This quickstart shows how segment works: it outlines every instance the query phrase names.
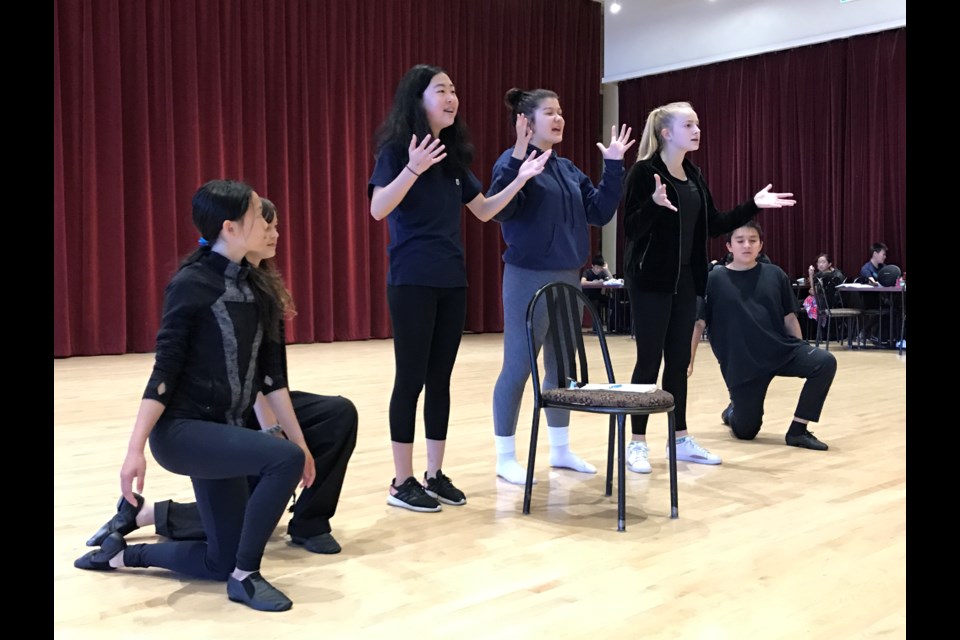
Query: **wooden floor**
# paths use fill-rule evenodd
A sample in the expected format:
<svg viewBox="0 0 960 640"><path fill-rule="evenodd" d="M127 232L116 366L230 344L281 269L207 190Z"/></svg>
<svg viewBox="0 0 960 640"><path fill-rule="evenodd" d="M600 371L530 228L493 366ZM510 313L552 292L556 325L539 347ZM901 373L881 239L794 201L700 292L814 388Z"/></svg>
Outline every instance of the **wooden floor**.
<svg viewBox="0 0 960 640"><path fill-rule="evenodd" d="M833 350L840 367L816 434L830 445L828 453L798 450L782 443L803 381L777 378L770 387L762 433L753 443L734 440L718 419L728 400L715 358L704 342L691 383L688 421L699 442L724 458L721 467L679 463L680 519L670 520L663 415L650 419L652 475L627 474L627 532L616 532L616 499L603 496L603 477L549 469L545 437L540 443L532 514L521 515L522 488L495 479L490 396L501 362L502 335L465 335L454 376L451 426L444 470L469 497L468 505L423 515L386 506L387 485L393 475L386 412L394 373L391 340L290 346L290 375L296 389L349 396L359 408L360 434L333 527L344 552L322 557L288 545L284 516L265 552L263 574L295 601L293 610L279 614L259 613L227 600L223 583L190 580L154 569L96 573L74 569L71 562L87 550L83 542L115 511L120 467L132 423L152 362L152 354L55 360L54 631L57 638L269 639L338 638L694 638L699 639L905 637L906 359L895 352ZM605 419L575 413L570 434L575 451L602 469L605 458ZM147 499L192 499L188 479L166 472L151 459L148 448ZM629 379L635 354L630 337L611 336L611 352L620 381ZM528 451L531 409L528 391L518 429L519 454ZM420 426L414 468L426 465ZM127 536L130 541L154 541L151 527Z"/></svg>

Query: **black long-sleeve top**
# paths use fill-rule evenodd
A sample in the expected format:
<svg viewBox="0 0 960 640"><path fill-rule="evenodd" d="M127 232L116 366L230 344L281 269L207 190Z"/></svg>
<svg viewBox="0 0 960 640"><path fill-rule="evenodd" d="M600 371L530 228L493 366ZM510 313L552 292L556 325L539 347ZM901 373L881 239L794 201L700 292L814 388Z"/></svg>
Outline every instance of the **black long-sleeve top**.
<svg viewBox="0 0 960 640"><path fill-rule="evenodd" d="M163 417L198 419L242 426L253 407L258 390L267 393L286 387L283 345L268 339L261 326L258 306L248 281L249 266L245 259L240 265L211 250L206 250L198 260L181 268L174 276L166 288L163 316L157 339L155 365L142 398L160 401L166 408Z"/></svg>
<svg viewBox="0 0 960 640"><path fill-rule="evenodd" d="M624 270L627 277L634 280L641 291L676 293L682 261L685 216L682 211L675 212L654 202L655 176L659 175L666 188L669 201L679 208L683 207L676 179L670 173L658 153L649 159L639 161L631 167L626 179L625 212L625 247ZM712 196L698 167L685 157L683 167L688 178L700 193L701 208L692 231L692 249L689 258L697 295L704 295L707 278L707 236L714 237L734 230L755 216L759 210L752 198L726 212L719 211L714 204Z"/></svg>

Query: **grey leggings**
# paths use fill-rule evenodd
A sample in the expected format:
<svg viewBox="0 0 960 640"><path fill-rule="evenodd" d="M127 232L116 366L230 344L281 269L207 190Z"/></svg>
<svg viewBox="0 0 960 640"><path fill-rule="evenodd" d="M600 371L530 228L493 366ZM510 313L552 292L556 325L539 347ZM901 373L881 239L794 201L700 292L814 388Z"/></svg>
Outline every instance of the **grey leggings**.
<svg viewBox="0 0 960 640"><path fill-rule="evenodd" d="M579 270L529 270L506 263L503 276L504 350L503 365L495 386L493 404L495 434L499 436L511 436L515 435L524 388L530 376L530 364L526 333L526 312L530 301L538 289L551 282L564 282L580 287ZM544 364L542 370L542 388L557 388L555 356L551 345L548 341L544 350ZM534 336L536 351L538 355L546 340L548 325L546 314L546 304L541 304L534 322ZM546 409L547 425L554 427L565 427L569 425L569 410Z"/></svg>

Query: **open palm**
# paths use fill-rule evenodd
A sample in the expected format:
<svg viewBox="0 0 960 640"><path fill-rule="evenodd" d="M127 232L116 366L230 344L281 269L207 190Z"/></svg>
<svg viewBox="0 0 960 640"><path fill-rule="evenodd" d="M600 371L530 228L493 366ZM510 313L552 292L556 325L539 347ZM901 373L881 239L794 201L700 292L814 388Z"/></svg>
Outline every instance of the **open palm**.
<svg viewBox="0 0 960 640"><path fill-rule="evenodd" d="M605 147L602 143L597 142L597 147L600 149L604 159L615 160L623 160L626 151L637 141L629 139L632 133L632 129L623 124L618 135L615 124L611 128L611 141L609 145Z"/></svg>

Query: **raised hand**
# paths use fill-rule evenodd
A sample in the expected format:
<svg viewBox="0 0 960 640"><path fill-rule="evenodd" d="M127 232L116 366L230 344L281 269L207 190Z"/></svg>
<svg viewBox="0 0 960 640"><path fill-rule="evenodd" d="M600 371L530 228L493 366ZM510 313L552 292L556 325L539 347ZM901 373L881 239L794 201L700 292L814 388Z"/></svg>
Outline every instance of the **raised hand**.
<svg viewBox="0 0 960 640"><path fill-rule="evenodd" d="M666 185L661 183L659 174L654 174L656 187L652 197L653 201L660 206L667 208L674 211L678 211L668 198L666 192Z"/></svg>
<svg viewBox="0 0 960 640"><path fill-rule="evenodd" d="M443 160L446 156L445 147L441 142L439 138L433 138L429 133L424 137L423 141L417 144L417 135L413 134L408 150L408 161L407 166L409 170L419 176L422 173Z"/></svg>
<svg viewBox="0 0 960 640"><path fill-rule="evenodd" d="M517 145L521 145L526 146L532 138L533 134L532 129L529 125L529 121L525 115L521 113L517 116L516 123Z"/></svg>
<svg viewBox="0 0 960 640"><path fill-rule="evenodd" d="M553 150L549 150L537 156L536 151L532 151L518 170L518 178L525 182L526 181L542 172Z"/></svg>
<svg viewBox="0 0 960 640"><path fill-rule="evenodd" d="M787 206L793 206L797 201L790 199L794 193L779 193L769 192L773 184L769 184L754 196L754 201L758 208L781 208Z"/></svg>
<svg viewBox="0 0 960 640"><path fill-rule="evenodd" d="M602 143L598 142L596 146L600 149L604 159L618 160L622 160L627 149L628 149L637 141L629 139L633 129L623 124L618 135L615 124L611 128L611 141L609 146L605 147Z"/></svg>

